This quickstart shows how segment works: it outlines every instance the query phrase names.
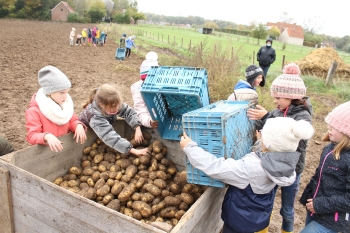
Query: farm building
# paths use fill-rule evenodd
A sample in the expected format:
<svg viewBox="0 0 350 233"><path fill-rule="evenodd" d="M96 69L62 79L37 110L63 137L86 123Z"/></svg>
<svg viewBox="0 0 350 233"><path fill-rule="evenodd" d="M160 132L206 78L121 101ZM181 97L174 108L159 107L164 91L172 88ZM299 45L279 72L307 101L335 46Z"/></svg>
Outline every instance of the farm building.
<svg viewBox="0 0 350 233"><path fill-rule="evenodd" d="M274 23L268 22L266 25L269 27L273 27L273 26L277 27L280 31L281 33L279 37L278 36L278 41L282 42L283 43L298 45L303 45L304 39L304 32L302 27L298 25L294 24L285 23L281 22Z"/></svg>
<svg viewBox="0 0 350 233"><path fill-rule="evenodd" d="M74 11L69 5L67 2L62 1L56 5L52 10L51 8L51 20L63 21L67 21L68 19L68 15L72 13L74 13Z"/></svg>

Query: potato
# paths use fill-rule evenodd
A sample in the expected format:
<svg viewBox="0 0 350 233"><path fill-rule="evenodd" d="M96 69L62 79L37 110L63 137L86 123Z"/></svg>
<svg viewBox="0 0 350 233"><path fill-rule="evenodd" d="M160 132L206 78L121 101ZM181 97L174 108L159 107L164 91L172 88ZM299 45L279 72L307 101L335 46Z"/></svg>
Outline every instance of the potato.
<svg viewBox="0 0 350 233"><path fill-rule="evenodd" d="M163 189L166 188L167 185L165 181L161 179L155 179L153 183L153 184L159 188L159 189Z"/></svg>
<svg viewBox="0 0 350 233"><path fill-rule="evenodd" d="M94 188L97 190L101 188L101 187L105 185L105 180L101 178L102 179L100 179L95 183Z"/></svg>
<svg viewBox="0 0 350 233"><path fill-rule="evenodd" d="M115 178L116 180L120 180L123 175L121 171L118 171Z"/></svg>
<svg viewBox="0 0 350 233"><path fill-rule="evenodd" d="M177 211L176 207L172 206L168 207L167 207L161 210L160 213L161 216L167 218L174 218Z"/></svg>
<svg viewBox="0 0 350 233"><path fill-rule="evenodd" d="M97 156L98 152L96 149L92 149L89 154L89 156L93 157L91 158L95 157L96 154Z"/></svg>
<svg viewBox="0 0 350 233"><path fill-rule="evenodd" d="M152 205L156 205L160 203L162 200L162 198L161 197L157 197L152 201Z"/></svg>
<svg viewBox="0 0 350 233"><path fill-rule="evenodd" d="M125 208L123 213L128 216L131 217L132 217L133 210L129 208Z"/></svg>
<svg viewBox="0 0 350 233"><path fill-rule="evenodd" d="M66 189L72 192L77 193L81 190L77 187L69 187Z"/></svg>
<svg viewBox="0 0 350 233"><path fill-rule="evenodd" d="M94 172L93 168L89 167L86 167L83 171L83 175L90 176L94 173Z"/></svg>
<svg viewBox="0 0 350 233"><path fill-rule="evenodd" d="M100 178L105 180L105 181L109 179L109 174L107 172L104 172L100 173Z"/></svg>
<svg viewBox="0 0 350 233"><path fill-rule="evenodd" d="M66 181L78 179L77 178L75 174L65 174L67 175L63 176L63 180Z"/></svg>
<svg viewBox="0 0 350 233"><path fill-rule="evenodd" d="M147 186L146 189L148 192L154 196L159 196L161 194L161 190L156 186L152 184L151 184Z"/></svg>
<svg viewBox="0 0 350 233"><path fill-rule="evenodd" d="M143 138L148 141L152 138L151 134L147 132L142 132Z"/></svg>
<svg viewBox="0 0 350 233"><path fill-rule="evenodd" d="M175 183L182 187L186 184L187 184L186 175L187 177L186 172L187 171L183 171L181 172L177 172L175 175L174 179L174 183Z"/></svg>
<svg viewBox="0 0 350 233"><path fill-rule="evenodd" d="M152 145L153 147L153 152L157 153L161 153L162 150L164 146L163 145L159 140L155 140Z"/></svg>
<svg viewBox="0 0 350 233"><path fill-rule="evenodd" d="M132 204L133 202L134 201L131 200L127 201L126 205L128 208L132 208Z"/></svg>
<svg viewBox="0 0 350 233"><path fill-rule="evenodd" d="M96 191L97 196L99 196L103 197L109 193L110 191L110 185L109 187L106 183L105 185L98 189Z"/></svg>
<svg viewBox="0 0 350 233"><path fill-rule="evenodd" d="M154 180L157 178L157 173L153 171L152 171L150 172L149 173L149 179Z"/></svg>
<svg viewBox="0 0 350 233"><path fill-rule="evenodd" d="M159 218L156 218L155 222L164 222L164 219L161 217L157 217Z"/></svg>
<svg viewBox="0 0 350 233"><path fill-rule="evenodd" d="M80 183L79 188L81 189L83 189L90 186L85 182L82 183Z"/></svg>
<svg viewBox="0 0 350 233"><path fill-rule="evenodd" d="M175 218L172 218L171 221L173 226L177 225L178 224L178 220L175 216ZM176 214L175 213L175 215L176 215Z"/></svg>
<svg viewBox="0 0 350 233"><path fill-rule="evenodd" d="M130 140L130 144L135 148L140 145L138 142L137 143L135 139L131 139L133 140Z"/></svg>
<svg viewBox="0 0 350 233"><path fill-rule="evenodd" d="M165 197L170 195L170 192L167 190L162 190L162 194L161 192L162 197Z"/></svg>
<svg viewBox="0 0 350 233"><path fill-rule="evenodd" d="M153 201L155 197L153 196L155 195L151 195L153 194L146 192L148 193L144 193L141 198L141 201L144 202L149 203Z"/></svg>
<svg viewBox="0 0 350 233"><path fill-rule="evenodd" d="M120 183L116 183L116 185L115 183L111 189L111 194L115 195L115 196L119 195L119 194L122 190L123 188L121 184Z"/></svg>
<svg viewBox="0 0 350 233"><path fill-rule="evenodd" d="M181 204L182 200L178 199L180 198L169 196L168 196L164 198L164 202L165 202L167 206L173 206L177 207Z"/></svg>
<svg viewBox="0 0 350 233"><path fill-rule="evenodd" d="M158 170L161 171L166 172L167 168L162 164L158 164Z"/></svg>
<svg viewBox="0 0 350 233"><path fill-rule="evenodd" d="M148 178L149 176L149 172L147 171L142 170L138 172L139 176L144 178Z"/></svg>
<svg viewBox="0 0 350 233"><path fill-rule="evenodd" d="M88 178L86 182L87 182L87 183L90 187L94 187L95 185L95 183L92 178Z"/></svg>
<svg viewBox="0 0 350 233"><path fill-rule="evenodd" d="M85 182L86 183L88 178L91 178L88 176L82 176L79 178L80 182Z"/></svg>
<svg viewBox="0 0 350 233"><path fill-rule="evenodd" d="M108 194L104 196L102 201L104 205L106 205L111 201L115 198L114 197L113 194L109 193Z"/></svg>
<svg viewBox="0 0 350 233"><path fill-rule="evenodd" d="M130 160L128 159L121 159L120 162L120 167L123 169L125 169L132 164Z"/></svg>
<svg viewBox="0 0 350 233"><path fill-rule="evenodd" d="M127 183L129 183L131 179L128 175L124 175L121 177L121 181L123 181Z"/></svg>
<svg viewBox="0 0 350 233"><path fill-rule="evenodd" d="M142 216L143 217L147 218L151 216L152 212L152 210L150 206L146 203L141 201L135 201L134 203L133 201L132 207L134 210L139 212Z"/></svg>
<svg viewBox="0 0 350 233"><path fill-rule="evenodd" d="M177 170L178 169L174 166L176 165L169 165L167 171L170 175L172 175L176 174Z"/></svg>
<svg viewBox="0 0 350 233"><path fill-rule="evenodd" d="M115 180L113 179L108 179L106 182L106 184L110 186L110 187L114 186Z"/></svg>
<svg viewBox="0 0 350 233"><path fill-rule="evenodd" d="M137 181L135 185L136 185L136 188L140 189L145 183L146 182L146 178L140 177L138 181Z"/></svg>
<svg viewBox="0 0 350 233"><path fill-rule="evenodd" d="M94 171L98 171L98 166L92 164L92 168Z"/></svg>
<svg viewBox="0 0 350 233"><path fill-rule="evenodd" d="M107 170L105 166L103 165L99 165L98 168L98 172L99 170L102 174L102 172L106 172Z"/></svg>
<svg viewBox="0 0 350 233"><path fill-rule="evenodd" d="M141 164L140 161L140 159L138 158L136 158L132 161L133 165L138 166Z"/></svg>
<svg viewBox="0 0 350 233"><path fill-rule="evenodd" d="M191 193L192 197L193 195L194 200L197 200L201 195L201 193L197 193L199 192L195 193Z"/></svg>
<svg viewBox="0 0 350 233"><path fill-rule="evenodd" d="M195 185L191 184L185 184L183 187L182 192L185 193L191 193Z"/></svg>
<svg viewBox="0 0 350 233"><path fill-rule="evenodd" d="M108 146L104 145L99 145L99 147L97 149L98 152L101 153L105 153L106 147Z"/></svg>
<svg viewBox="0 0 350 233"><path fill-rule="evenodd" d="M143 140L142 141L141 146L148 147L149 141L145 139Z"/></svg>
<svg viewBox="0 0 350 233"><path fill-rule="evenodd" d="M68 188L68 181L64 181L59 185L64 188Z"/></svg>
<svg viewBox="0 0 350 233"><path fill-rule="evenodd" d="M149 172L153 171L157 171L158 169L158 163L156 162L152 162L150 168L149 166L148 171L151 171Z"/></svg>
<svg viewBox="0 0 350 233"><path fill-rule="evenodd" d="M104 142L101 140L103 139L97 138L96 143L98 145L104 145Z"/></svg>
<svg viewBox="0 0 350 233"><path fill-rule="evenodd" d="M89 188L90 187L86 187L82 189L77 193L77 194L84 197L85 195L86 197L86 193Z"/></svg>
<svg viewBox="0 0 350 233"><path fill-rule="evenodd" d="M118 199L114 199L112 200L105 206L116 211L119 211L120 209L120 201Z"/></svg>
<svg viewBox="0 0 350 233"><path fill-rule="evenodd" d="M118 198L121 201L125 201L129 200L130 196L136 191L136 186L133 184L131 184L123 188L123 190L119 193Z"/></svg>
<svg viewBox="0 0 350 233"><path fill-rule="evenodd" d="M88 160L88 156L87 155L83 155L81 158L81 162L87 161Z"/></svg>
<svg viewBox="0 0 350 233"><path fill-rule="evenodd" d="M84 170L86 167L90 167L91 166L91 162L88 160L84 160L86 161L83 161L81 165Z"/></svg>
<svg viewBox="0 0 350 233"><path fill-rule="evenodd" d="M185 210L184 211L188 210L189 207L187 203L183 202L179 205L179 209L181 210Z"/></svg>
<svg viewBox="0 0 350 233"><path fill-rule="evenodd" d="M138 167L139 172L140 171L148 169L147 168L147 166L143 164L140 164Z"/></svg>
<svg viewBox="0 0 350 233"><path fill-rule="evenodd" d="M83 150L83 152L86 156L87 155L91 152L92 149L89 145L87 148L86 146Z"/></svg>
<svg viewBox="0 0 350 233"><path fill-rule="evenodd" d="M169 191L176 195L176 194L180 194L181 192L180 186L179 185L175 183L171 183L169 186Z"/></svg>
<svg viewBox="0 0 350 233"><path fill-rule="evenodd" d="M94 171L91 176L91 179L95 182L100 179L100 174L102 174L98 171Z"/></svg>
<svg viewBox="0 0 350 233"><path fill-rule="evenodd" d="M130 176L128 177L133 178L137 172L137 167L134 165L130 165L126 168L125 173L125 175Z"/></svg>
<svg viewBox="0 0 350 233"><path fill-rule="evenodd" d="M161 164L167 167L171 164L170 163L168 159L164 158L161 160Z"/></svg>
<svg viewBox="0 0 350 233"><path fill-rule="evenodd" d="M101 154L98 154L94 157L93 162L96 164L100 163L103 159L103 154L99 153Z"/></svg>
<svg viewBox="0 0 350 233"><path fill-rule="evenodd" d="M121 170L120 166L115 164L111 166L110 165L109 171L113 172L117 172Z"/></svg>
<svg viewBox="0 0 350 233"><path fill-rule="evenodd" d="M164 146L161 152L163 155L164 157L167 153L167 148Z"/></svg>
<svg viewBox="0 0 350 233"><path fill-rule="evenodd" d="M164 157L165 156L161 153L159 153L155 155L155 159L161 161Z"/></svg>
<svg viewBox="0 0 350 233"><path fill-rule="evenodd" d="M115 179L117 175L117 172L109 172L108 175L110 179Z"/></svg>
<svg viewBox="0 0 350 233"><path fill-rule="evenodd" d="M148 150L151 152L153 152L153 144L151 144L148 146Z"/></svg>
<svg viewBox="0 0 350 233"><path fill-rule="evenodd" d="M91 149L97 150L98 146L98 144L97 143L93 143L91 147L93 148Z"/></svg>
<svg viewBox="0 0 350 233"><path fill-rule="evenodd" d="M142 214L141 216L140 212L136 211L134 211L132 215L132 217L138 220L141 220L142 218Z"/></svg>
<svg viewBox="0 0 350 233"><path fill-rule="evenodd" d="M146 165L148 165L150 162L150 157L148 156L140 156L139 159L140 159L140 163Z"/></svg>
<svg viewBox="0 0 350 233"><path fill-rule="evenodd" d="M111 162L105 161L104 160L100 162L99 165L102 165L106 168L106 171L110 169L107 169L108 168L113 165L115 165L110 163Z"/></svg>
<svg viewBox="0 0 350 233"><path fill-rule="evenodd" d="M110 162L111 163L115 163L116 159L116 157L113 153L109 152L108 152L104 154L104 156L103 160L106 161Z"/></svg>
<svg viewBox="0 0 350 233"><path fill-rule="evenodd" d="M137 201L141 200L141 194L139 193L134 193L131 197L131 198L133 201Z"/></svg>
<svg viewBox="0 0 350 233"><path fill-rule="evenodd" d="M182 201L190 205L193 204L194 200L194 198L191 194L187 193L181 193L180 198Z"/></svg>
<svg viewBox="0 0 350 233"><path fill-rule="evenodd" d="M53 183L57 185L59 185L63 182L63 178L62 177L58 177L58 179L57 177Z"/></svg>
<svg viewBox="0 0 350 233"><path fill-rule="evenodd" d="M157 171L156 173L158 178L163 180L167 180L167 176L165 172L161 171Z"/></svg>
<svg viewBox="0 0 350 233"><path fill-rule="evenodd" d="M80 181L75 180L72 180L68 181L68 186L71 187L78 187L80 185Z"/></svg>
<svg viewBox="0 0 350 233"><path fill-rule="evenodd" d="M164 201L162 201L156 205L153 205L152 208L152 214L156 214L160 211L166 207L166 205Z"/></svg>

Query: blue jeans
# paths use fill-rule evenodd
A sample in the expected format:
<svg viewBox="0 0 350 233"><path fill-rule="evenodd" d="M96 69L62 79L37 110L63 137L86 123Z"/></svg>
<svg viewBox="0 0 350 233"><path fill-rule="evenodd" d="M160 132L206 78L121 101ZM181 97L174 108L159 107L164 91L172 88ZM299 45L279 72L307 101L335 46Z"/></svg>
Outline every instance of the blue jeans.
<svg viewBox="0 0 350 233"><path fill-rule="evenodd" d="M263 71L263 73L265 78L265 80L270 66L260 66L260 67Z"/></svg>
<svg viewBox="0 0 350 233"><path fill-rule="evenodd" d="M300 178L301 174L298 174L295 181L291 186L281 187L281 206L280 213L283 219L282 222L282 229L287 232L293 232L294 224L294 205L296 197L300 187ZM276 185L275 190L277 193L278 185L277 187Z"/></svg>
<svg viewBox="0 0 350 233"><path fill-rule="evenodd" d="M327 228L313 220L313 218L308 214L307 214L305 222L305 228L299 233L336 233L338 232Z"/></svg>

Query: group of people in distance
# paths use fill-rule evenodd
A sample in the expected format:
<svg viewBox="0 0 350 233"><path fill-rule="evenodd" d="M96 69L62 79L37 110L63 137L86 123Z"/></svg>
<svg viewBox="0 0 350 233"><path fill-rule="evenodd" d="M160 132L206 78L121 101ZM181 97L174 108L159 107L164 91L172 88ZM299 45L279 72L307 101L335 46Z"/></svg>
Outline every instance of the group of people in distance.
<svg viewBox="0 0 350 233"><path fill-rule="evenodd" d="M270 91L276 108L270 111L257 104L258 98L255 88L259 86L263 87L265 83L264 69L254 65L247 66L245 74L246 80L240 80L234 88L234 92L228 99L234 101L248 100L257 105L246 112L249 119L254 120L258 138L251 152L239 160L219 158L205 151L184 132L179 143L192 165L213 178L229 185L223 201L221 216L224 222L223 233L244 233L267 232L277 190L281 187L281 198L282 232L294 232L294 205L300 185L300 178L305 166L305 159L307 143L314 133L314 129L311 124L312 114L312 105L306 94L306 88L300 74L300 69L295 63L284 66L283 73L273 80ZM135 131L135 142L141 142L143 138L140 127L157 128L158 124L150 115L140 92L149 70L153 66L158 66L158 54L150 51L140 66L140 80L131 86L134 108L125 103L119 92L111 84L104 84L92 90L79 117L74 112L74 105L69 93L71 83L66 75L56 67L46 66L38 71L39 90L33 95L26 113L27 140L32 144L47 145L54 152L62 151L63 147L59 137L70 132L74 133L74 138L77 143L84 143L86 139L86 131L89 126L105 144L124 154L132 154L136 156L149 156L148 148L136 149L116 132L112 126L117 117L122 117ZM333 109L325 119L328 130L323 140L330 143L324 147L320 157L320 163L315 173L301 195L299 202L305 206L307 211L305 226L301 233L322 232L349 232L350 226L349 216L350 212L350 102L346 102Z"/></svg>
<svg viewBox="0 0 350 233"><path fill-rule="evenodd" d="M125 34L124 33L120 39L119 47L121 48L125 48L126 49L125 54L125 58L126 58L130 57L131 51L133 47L137 48L136 44L135 46L135 41L136 37L137 36L133 35L128 38L126 38L127 35Z"/></svg>
<svg viewBox="0 0 350 233"><path fill-rule="evenodd" d="M72 46L74 45L74 40L76 46L80 45L92 45L96 47L98 45L103 46L106 42L107 35L108 34L103 31L101 33L97 26L92 28L85 28L79 33L75 36L76 32L76 28L72 28L69 38L70 42L71 47ZM75 39L76 36L76 41Z"/></svg>

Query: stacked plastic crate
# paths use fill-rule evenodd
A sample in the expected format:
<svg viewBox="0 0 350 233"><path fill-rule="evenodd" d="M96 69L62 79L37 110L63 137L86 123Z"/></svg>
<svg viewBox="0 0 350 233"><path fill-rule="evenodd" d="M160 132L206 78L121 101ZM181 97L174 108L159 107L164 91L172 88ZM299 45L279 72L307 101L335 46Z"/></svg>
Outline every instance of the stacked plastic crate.
<svg viewBox="0 0 350 233"><path fill-rule="evenodd" d="M207 70L203 68L185 67L157 66L151 68L142 86L141 93L153 120L158 120L158 130L163 139L180 140L180 135L183 131L182 126L182 115L186 113L208 105L209 105L209 96Z"/></svg>
<svg viewBox="0 0 350 233"><path fill-rule="evenodd" d="M250 107L249 102L237 101L219 101L208 106L184 114L182 118L183 129L191 139L197 143L202 148L206 151L218 157L233 158L237 160L241 158L246 154L250 152L253 144L253 139L254 133L253 122L249 120L246 114L248 108ZM201 171L195 168L189 163L187 158L186 170L187 172L187 182L197 184L216 187L225 187L225 184L220 181L211 178Z"/></svg>

